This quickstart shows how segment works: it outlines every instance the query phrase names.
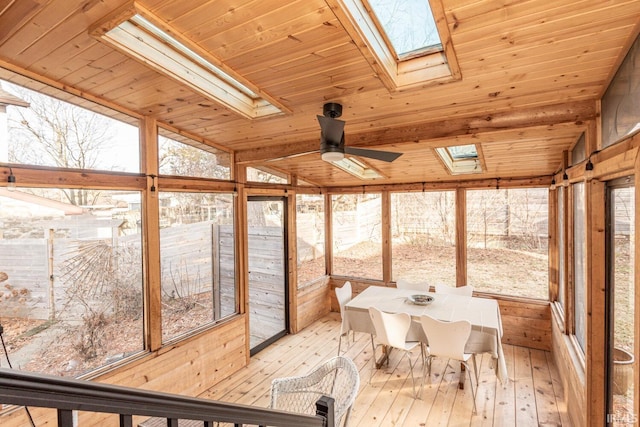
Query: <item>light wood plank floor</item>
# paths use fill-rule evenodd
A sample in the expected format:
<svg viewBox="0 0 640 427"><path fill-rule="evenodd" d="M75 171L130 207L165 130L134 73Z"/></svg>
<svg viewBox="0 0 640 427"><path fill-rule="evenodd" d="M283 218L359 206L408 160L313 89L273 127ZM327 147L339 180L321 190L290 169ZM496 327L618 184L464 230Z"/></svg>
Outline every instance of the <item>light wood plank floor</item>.
<svg viewBox="0 0 640 427"><path fill-rule="evenodd" d="M399 363L400 353L392 354L390 365L372 373L370 337L359 332L354 343L350 342L346 355L352 358L360 370L361 386L348 426L374 427L380 426L570 426L562 400L562 386L550 353L542 351L507 345L504 346L510 381L506 387L501 386L490 366L490 355L478 356L480 379L476 402L478 410L474 416L472 396L466 379L465 390L458 390L459 364L436 359L433 363L431 377L426 379L421 399L413 399L409 366L406 357ZM249 366L211 388L199 397L266 407L269 405L269 391L271 378L304 374L320 363L337 354L338 337L340 325L339 313L332 313L299 333L285 337L253 357ZM415 370L417 382L421 379L422 365L419 361ZM413 360L420 358L418 349ZM343 350L346 343L343 338Z"/></svg>

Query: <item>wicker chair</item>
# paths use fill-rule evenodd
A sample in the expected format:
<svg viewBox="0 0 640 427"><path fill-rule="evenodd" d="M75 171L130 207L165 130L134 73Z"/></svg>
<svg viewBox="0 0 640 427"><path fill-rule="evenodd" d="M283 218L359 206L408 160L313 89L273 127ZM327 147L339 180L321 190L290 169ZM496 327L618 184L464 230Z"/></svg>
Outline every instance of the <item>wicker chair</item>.
<svg viewBox="0 0 640 427"><path fill-rule="evenodd" d="M344 416L344 426L347 426L349 415L359 389L360 380L357 368L352 360L343 356L337 356L325 362L306 375L293 377L277 378L272 381L271 390L271 408L306 414L315 414L317 400L324 395L333 397L335 401L335 415L336 425L339 425Z"/></svg>

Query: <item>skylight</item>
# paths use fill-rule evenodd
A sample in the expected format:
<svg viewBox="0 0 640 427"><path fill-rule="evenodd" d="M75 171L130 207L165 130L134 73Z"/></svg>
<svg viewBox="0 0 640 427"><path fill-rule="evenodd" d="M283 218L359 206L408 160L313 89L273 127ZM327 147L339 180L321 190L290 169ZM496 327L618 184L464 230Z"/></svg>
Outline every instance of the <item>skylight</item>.
<svg viewBox="0 0 640 427"><path fill-rule="evenodd" d="M445 167L454 175L480 173L482 172L482 164L478 153L477 148L474 144L465 145L444 147L439 147L435 149L436 152L442 161Z"/></svg>
<svg viewBox="0 0 640 427"><path fill-rule="evenodd" d="M428 51L439 51L443 49L431 9L427 0L362 0L368 3L397 55L398 60Z"/></svg>
<svg viewBox="0 0 640 427"><path fill-rule="evenodd" d="M382 176L379 172L356 159L352 157L346 157L342 159L337 161L332 161L331 163L342 170L348 173L361 179L373 179L382 178Z"/></svg>
<svg viewBox="0 0 640 427"><path fill-rule="evenodd" d="M335 2L338 9L336 14L342 25L352 38L364 57L390 92L421 87L427 82L444 82L460 80L462 76L455 54L444 10L440 1L434 0L331 0L330 4Z"/></svg>
<svg viewBox="0 0 640 427"><path fill-rule="evenodd" d="M282 113L286 109L272 100L260 95L238 76L233 76L230 69L225 70L223 64L194 43L180 35L177 31L135 2L131 2L92 26L90 32L93 36L172 79L188 86L202 95L248 118L255 118Z"/></svg>
<svg viewBox="0 0 640 427"><path fill-rule="evenodd" d="M468 145L455 146L445 147L451 157L455 160L468 159L478 158L478 155L476 147L473 143Z"/></svg>

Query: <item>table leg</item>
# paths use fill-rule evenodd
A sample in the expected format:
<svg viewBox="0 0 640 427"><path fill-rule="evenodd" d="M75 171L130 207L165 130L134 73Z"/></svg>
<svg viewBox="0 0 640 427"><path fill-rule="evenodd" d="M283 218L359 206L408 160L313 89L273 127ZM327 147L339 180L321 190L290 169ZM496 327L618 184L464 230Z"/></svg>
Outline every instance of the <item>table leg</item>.
<svg viewBox="0 0 640 427"><path fill-rule="evenodd" d="M460 390L464 390L464 384L466 375L465 374L466 369L464 364L461 363L460 365L461 369L460 368L459 384L458 386Z"/></svg>
<svg viewBox="0 0 640 427"><path fill-rule="evenodd" d="M376 361L376 369L380 369L385 362L388 364L389 358L392 348L384 345L382 347L382 354L380 358Z"/></svg>

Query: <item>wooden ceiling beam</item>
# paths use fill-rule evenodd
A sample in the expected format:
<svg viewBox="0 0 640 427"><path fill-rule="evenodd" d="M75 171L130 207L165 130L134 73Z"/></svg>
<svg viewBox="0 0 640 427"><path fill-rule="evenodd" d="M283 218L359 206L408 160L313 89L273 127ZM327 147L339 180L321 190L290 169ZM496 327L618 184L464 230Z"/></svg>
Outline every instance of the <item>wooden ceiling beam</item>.
<svg viewBox="0 0 640 427"><path fill-rule="evenodd" d="M347 146L368 147L405 143L414 143L426 140L447 138L506 130L571 123L581 126L587 121L592 120L596 117L596 105L594 101L586 100L577 102L522 109L483 115L429 122L354 134L345 134L345 141ZM236 162L240 164L254 163L319 150L319 131L318 138L292 143L254 148L246 150L240 150L236 152Z"/></svg>

